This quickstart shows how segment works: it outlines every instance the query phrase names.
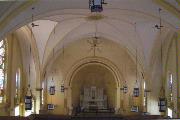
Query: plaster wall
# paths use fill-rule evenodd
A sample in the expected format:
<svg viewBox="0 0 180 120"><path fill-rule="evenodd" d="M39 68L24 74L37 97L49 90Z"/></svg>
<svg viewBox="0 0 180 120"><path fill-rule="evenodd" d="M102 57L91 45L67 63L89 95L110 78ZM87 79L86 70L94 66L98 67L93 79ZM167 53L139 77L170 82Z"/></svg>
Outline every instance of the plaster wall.
<svg viewBox="0 0 180 120"><path fill-rule="evenodd" d="M51 64L50 62L47 71L46 70L47 75L46 79L48 84L47 87L45 94L47 95L47 103L53 103L57 106L53 112L49 111L50 113L55 114L67 114L70 108L67 108L67 104L69 99L70 99L66 93L62 93L59 91L61 83L65 83L65 87L69 87L69 83L67 83L66 78L66 77L74 64L75 65L79 61L87 57L93 57L93 53L91 49L90 44L88 44L86 39L82 39L75 42L69 44L69 45L65 46L64 53L59 55L53 63L53 58ZM122 97L120 97L120 92L117 96L119 102L123 100L124 101L124 105L123 105L127 112L127 114L131 114L130 109L131 104L130 104L132 100L130 98L132 95L133 89L135 85L136 75L136 65L127 53L126 49L121 47L120 45L108 40L103 39L98 51L97 49L96 54L96 56L110 60L118 69L119 71L120 80L123 83L126 79L129 90L127 94L126 94ZM48 87L50 86L50 82L52 78L53 77L57 90L56 95L52 96L48 95ZM139 65L138 68L138 84L140 88L142 79L141 74L139 71L141 71L141 69ZM120 91L120 87L122 87L122 84L117 88ZM139 103L140 107L142 105L140 101ZM116 94L112 92L111 92L111 94ZM117 108L120 110L121 112L121 108ZM142 96L142 92L141 90L141 94ZM141 101L141 99L138 100Z"/></svg>

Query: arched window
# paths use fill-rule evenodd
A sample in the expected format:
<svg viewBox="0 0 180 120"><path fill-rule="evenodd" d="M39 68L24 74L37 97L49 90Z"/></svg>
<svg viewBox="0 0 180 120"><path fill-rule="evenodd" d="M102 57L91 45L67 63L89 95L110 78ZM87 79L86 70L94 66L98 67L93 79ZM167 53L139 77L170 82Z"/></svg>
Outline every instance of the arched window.
<svg viewBox="0 0 180 120"><path fill-rule="evenodd" d="M6 57L6 52L7 54L6 47L6 41L5 40L1 40L0 43L0 103L3 103L4 102L5 92L6 77L6 60L7 62Z"/></svg>
<svg viewBox="0 0 180 120"><path fill-rule="evenodd" d="M147 92L146 91L146 84L145 80L143 85L144 91L144 95L143 102L143 106L146 106Z"/></svg>
<svg viewBox="0 0 180 120"><path fill-rule="evenodd" d="M173 74L171 72L169 75L169 82L168 80L169 84L169 99L171 103L173 100Z"/></svg>
<svg viewBox="0 0 180 120"><path fill-rule="evenodd" d="M167 113L170 118L172 118L172 114L173 104L173 81L174 83L173 78L173 74L172 73L168 73L168 78L167 82L168 84L167 83L168 91L168 107L167 111L168 109Z"/></svg>
<svg viewBox="0 0 180 120"><path fill-rule="evenodd" d="M40 94L42 94L41 98L41 102L43 103L40 104L44 104L44 91L45 85L43 80L42 85L42 93Z"/></svg>
<svg viewBox="0 0 180 120"><path fill-rule="evenodd" d="M15 116L19 116L20 114L20 106L19 108L20 100L20 79L21 81L20 74L20 69L18 68L16 72L16 82L15 95L15 106L16 104L15 111Z"/></svg>
<svg viewBox="0 0 180 120"><path fill-rule="evenodd" d="M16 72L16 84L15 97L15 102L17 106L19 104L20 94L20 70L19 68Z"/></svg>

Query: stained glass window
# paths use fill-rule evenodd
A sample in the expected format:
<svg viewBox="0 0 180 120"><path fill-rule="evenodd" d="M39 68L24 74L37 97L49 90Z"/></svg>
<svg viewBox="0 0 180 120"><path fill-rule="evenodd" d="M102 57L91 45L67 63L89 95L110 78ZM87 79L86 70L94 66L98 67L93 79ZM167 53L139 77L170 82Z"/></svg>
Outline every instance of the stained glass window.
<svg viewBox="0 0 180 120"><path fill-rule="evenodd" d="M42 85L42 91L41 95L42 93L41 101L42 103L40 104L44 104L44 91L45 85L43 80Z"/></svg>
<svg viewBox="0 0 180 120"><path fill-rule="evenodd" d="M18 69L16 73L16 91L15 98L15 102L18 106L19 103L20 95L20 69Z"/></svg>
<svg viewBox="0 0 180 120"><path fill-rule="evenodd" d="M169 77L169 90L170 94L169 94L170 96L170 100L172 103L173 99L173 93L172 95L173 89L173 76L170 72Z"/></svg>
<svg viewBox="0 0 180 120"><path fill-rule="evenodd" d="M146 106L147 93L146 90L146 82L144 80L144 86L143 84L144 88L144 96L143 101L143 105Z"/></svg>
<svg viewBox="0 0 180 120"><path fill-rule="evenodd" d="M1 40L0 43L0 103L4 102L3 101L4 95L5 89L4 91L5 87L5 59L6 47L5 40Z"/></svg>

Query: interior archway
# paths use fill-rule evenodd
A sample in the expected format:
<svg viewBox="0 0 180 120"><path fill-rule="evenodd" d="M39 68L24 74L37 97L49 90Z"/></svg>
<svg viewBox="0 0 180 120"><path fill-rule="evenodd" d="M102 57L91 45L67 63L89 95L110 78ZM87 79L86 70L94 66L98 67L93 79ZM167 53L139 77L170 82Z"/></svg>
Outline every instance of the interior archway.
<svg viewBox="0 0 180 120"><path fill-rule="evenodd" d="M116 91L116 79L112 72L105 67L101 65L95 64L90 64L81 68L74 76L71 84L72 94L72 103L73 107L77 107L80 106L81 108L86 107L93 107L93 106L105 108L114 108L116 105ZM92 95L91 90L94 89L95 89L95 95ZM87 97L92 98L87 101L86 100ZM100 101L98 102L93 102L95 101ZM106 101L106 97L107 95L107 99ZM99 102L102 101L103 103Z"/></svg>

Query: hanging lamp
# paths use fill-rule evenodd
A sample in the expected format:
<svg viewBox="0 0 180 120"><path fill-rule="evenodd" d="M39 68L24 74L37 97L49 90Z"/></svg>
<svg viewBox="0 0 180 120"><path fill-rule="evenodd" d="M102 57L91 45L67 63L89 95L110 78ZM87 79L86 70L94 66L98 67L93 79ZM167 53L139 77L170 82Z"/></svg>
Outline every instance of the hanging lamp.
<svg viewBox="0 0 180 120"><path fill-rule="evenodd" d="M137 44L136 46L136 80L135 85L133 89L133 96L134 102L132 106L131 107L131 112L139 112L139 107L137 103L135 103L139 100L136 98L138 98L140 93L140 89L138 83L138 64L137 51ZM136 28L136 22L135 25L135 32L137 35ZM137 36L136 37L137 39Z"/></svg>
<svg viewBox="0 0 180 120"><path fill-rule="evenodd" d="M52 96L56 95L55 94L55 90L56 92L53 76L52 79L51 84L49 88L49 92L51 99L51 103L49 104L47 104L47 109L50 110L54 110L54 108L55 108L53 103L52 102Z"/></svg>
<svg viewBox="0 0 180 120"><path fill-rule="evenodd" d="M52 77L51 84L50 83L49 91L50 95L55 95L55 87L53 75L53 71L52 73ZM54 57L54 47L53 49L53 59Z"/></svg>
<svg viewBox="0 0 180 120"><path fill-rule="evenodd" d="M33 97L30 85L30 79L31 73L30 75L31 71L30 62L29 64L29 82L25 97L25 101L24 99L25 103L25 110L32 110L32 101ZM33 38L32 34L33 30L32 32L32 26L33 28L35 24L33 22L33 13L32 13L32 17L31 30L30 28L31 32L31 40L33 39L32 36ZM31 57L31 44L29 48L29 53L30 55L29 56ZM32 12L34 10L34 7L32 7Z"/></svg>
<svg viewBox="0 0 180 120"><path fill-rule="evenodd" d="M125 95L128 91L128 87L125 79L125 82L123 86L123 92ZM126 70L126 62L125 65L125 75L127 71Z"/></svg>
<svg viewBox="0 0 180 120"><path fill-rule="evenodd" d="M122 88L119 89L122 90L125 95L128 91L128 87L126 81L125 81ZM126 62L125 64L125 74L126 72Z"/></svg>
<svg viewBox="0 0 180 120"><path fill-rule="evenodd" d="M31 74L30 76L31 69L30 68L30 63L29 66L29 82L28 86L25 97L25 110L32 110L32 101L33 97L30 85L30 78ZM30 47L30 57L31 55L31 45Z"/></svg>
<svg viewBox="0 0 180 120"><path fill-rule="evenodd" d="M32 110L32 100L33 98L31 88L30 87L30 83L28 86L28 89L26 93L25 100L25 110Z"/></svg>
<svg viewBox="0 0 180 120"><path fill-rule="evenodd" d="M135 85L133 92L133 96L135 97L139 97L139 93L140 93L137 81L137 79Z"/></svg>
<svg viewBox="0 0 180 120"><path fill-rule="evenodd" d="M161 51L160 49L161 54L161 79L162 85L160 90L159 99L158 105L159 107L159 112L166 112L166 108L167 104L165 96L165 93L163 79L163 58L162 54L163 55L162 51L163 53L162 43L162 39L160 38L161 42ZM161 14L161 10L163 9L159 8L159 12L160 24L159 25L155 25L156 28L160 30L160 37L161 37L161 30L163 26L162 27Z"/></svg>
<svg viewBox="0 0 180 120"><path fill-rule="evenodd" d="M62 82L60 86L60 91L63 93L65 89L64 83L63 79ZM63 52L62 50L63 57L63 62L64 60L64 56L65 52L64 48L65 50L64 45L63 43Z"/></svg>
<svg viewBox="0 0 180 120"><path fill-rule="evenodd" d="M135 82L135 86L133 91L133 95L134 97L139 97L139 94L140 94L139 85L138 85L138 80L137 79L138 79L138 61L137 61L137 48L136 48L136 82ZM136 26L135 26L135 29L136 29ZM136 25L136 24L135 24Z"/></svg>
<svg viewBox="0 0 180 120"><path fill-rule="evenodd" d="M49 87L49 91L50 95L55 95L55 85L53 84L54 82L52 77L51 86Z"/></svg>
<svg viewBox="0 0 180 120"><path fill-rule="evenodd" d="M123 86L123 93L125 93L125 95L128 91L128 87L126 83L126 80L125 83Z"/></svg>
<svg viewBox="0 0 180 120"><path fill-rule="evenodd" d="M102 0L89 0L89 8L91 11L92 12L102 12L103 10L103 4L108 4L104 2L106 1Z"/></svg>

